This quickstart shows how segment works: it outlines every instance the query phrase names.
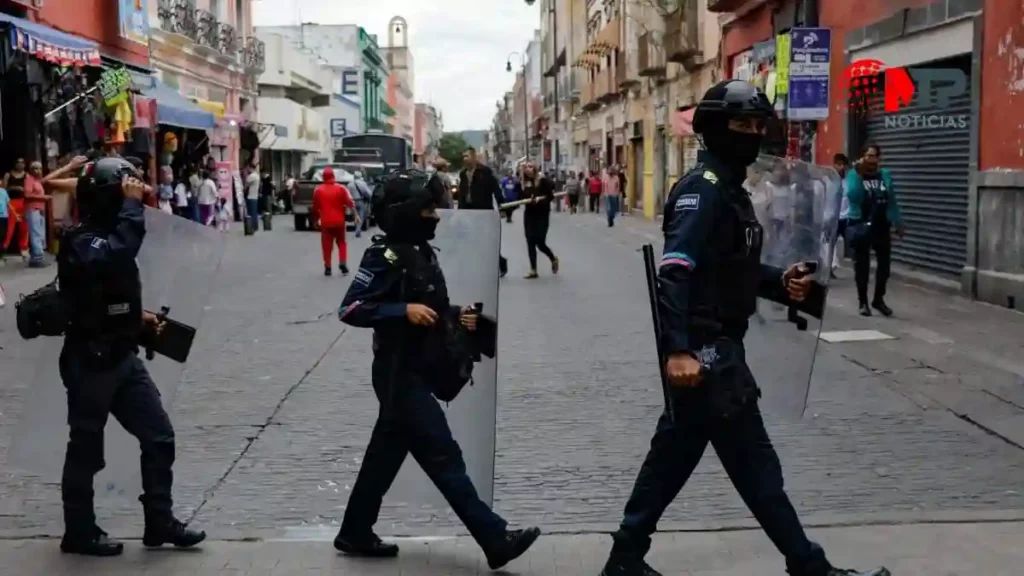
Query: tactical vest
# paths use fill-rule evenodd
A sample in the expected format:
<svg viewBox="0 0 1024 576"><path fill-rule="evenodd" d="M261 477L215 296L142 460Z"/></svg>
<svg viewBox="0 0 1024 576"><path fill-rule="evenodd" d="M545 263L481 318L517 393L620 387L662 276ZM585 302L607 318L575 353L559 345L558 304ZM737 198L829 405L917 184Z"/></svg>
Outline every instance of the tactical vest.
<svg viewBox="0 0 1024 576"><path fill-rule="evenodd" d="M697 165L677 183L664 209L663 232L667 233L675 207L676 191L680 191L687 182L696 179L704 179L717 187L719 191L710 232L697 259L701 264L694 269L691 277L689 306L693 318L716 321L725 325L742 325L744 332L747 319L755 312L760 275L760 261L764 230L758 222L749 194L742 187L726 183L706 165L701 163Z"/></svg>
<svg viewBox="0 0 1024 576"><path fill-rule="evenodd" d="M115 363L128 353L137 351L142 327L141 281L137 265L133 260L128 267L92 266L80 261L73 247L77 236L84 232L81 226L77 226L65 233L57 259L60 291L68 310L69 322L67 337L70 342L83 348L91 359L98 365Z"/></svg>

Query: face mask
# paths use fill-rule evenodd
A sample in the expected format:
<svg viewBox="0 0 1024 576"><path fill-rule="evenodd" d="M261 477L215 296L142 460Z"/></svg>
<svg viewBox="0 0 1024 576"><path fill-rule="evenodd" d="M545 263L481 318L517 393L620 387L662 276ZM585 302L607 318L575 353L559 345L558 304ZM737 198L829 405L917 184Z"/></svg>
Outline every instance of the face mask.
<svg viewBox="0 0 1024 576"><path fill-rule="evenodd" d="M406 229L402 236L407 237L411 241L417 242L434 239L436 234L436 229L439 223L439 219L435 218L416 218L405 227Z"/></svg>
<svg viewBox="0 0 1024 576"><path fill-rule="evenodd" d="M716 128L703 135L704 142L709 151L726 163L732 165L746 167L755 162L759 154L763 136L755 133L743 133L721 128Z"/></svg>

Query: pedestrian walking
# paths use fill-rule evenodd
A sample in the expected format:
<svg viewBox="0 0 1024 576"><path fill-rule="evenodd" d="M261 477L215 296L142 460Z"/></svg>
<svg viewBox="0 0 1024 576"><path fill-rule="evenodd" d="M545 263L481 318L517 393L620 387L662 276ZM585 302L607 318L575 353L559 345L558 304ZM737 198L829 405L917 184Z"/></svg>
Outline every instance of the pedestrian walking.
<svg viewBox="0 0 1024 576"><path fill-rule="evenodd" d="M216 213L216 208L219 197L219 191L217 185L213 179L212 173L208 171L204 171L202 175L202 181L200 187L198 200L200 211L200 223L206 226L213 226Z"/></svg>
<svg viewBox="0 0 1024 576"><path fill-rule="evenodd" d="M468 146L463 153L463 169L460 173L459 182L458 205L459 209L494 210L502 204L502 190L499 182L490 168L479 162L476 149ZM499 255L499 273L502 278L508 273L508 263L504 256Z"/></svg>
<svg viewBox="0 0 1024 576"><path fill-rule="evenodd" d="M667 406L659 420L649 450L634 485L602 576L661 576L644 561L660 517L690 477L710 442L741 497L786 560L788 574L795 576L889 576L884 567L863 573L832 567L821 547L809 540L784 489L779 460L766 431L757 401L759 391L744 358L743 338L758 297L775 297L802 303L812 286L803 263L784 270L760 265L761 233L749 196L742 186L749 166L757 159L768 121L774 117L774 109L765 95L748 82L729 80L711 87L696 108L693 125L706 147L698 153L698 164L674 186L664 205L664 253L658 270L663 334L659 347L667 359L663 373L673 391L666 396ZM714 384L703 384L704 375L714 370Z"/></svg>
<svg viewBox="0 0 1024 576"><path fill-rule="evenodd" d="M293 210L293 201L296 181L292 174L288 173L286 176L284 183L284 193L283 197L284 207L284 212L289 215Z"/></svg>
<svg viewBox="0 0 1024 576"><path fill-rule="evenodd" d="M524 279L535 279L539 277L537 270L537 251L542 252L550 260L552 273L557 274L559 270L559 260L547 245L546 240L550 223L551 203L554 199L554 183L547 177L539 173L532 162L527 162L523 170L522 189L523 199L527 199L531 202L525 205L523 219L530 269Z"/></svg>
<svg viewBox="0 0 1024 576"><path fill-rule="evenodd" d="M361 232L368 230L368 218L372 196L372 191L369 185L365 181L363 172L357 170L353 175L354 202L355 202L358 219L362 223L355 225L355 237L361 237Z"/></svg>
<svg viewBox="0 0 1024 576"><path fill-rule="evenodd" d="M28 175L26 171L26 162L24 158L17 158L12 169L4 175L2 187L6 189L9 197L9 208L10 214L8 222L7 239L8 246L16 250L26 260L28 259L29 237L25 213L25 204L26 182Z"/></svg>
<svg viewBox="0 0 1024 576"><path fill-rule="evenodd" d="M142 289L137 259L145 234L145 218L142 199L146 186L138 178L142 175L125 159L110 157L94 162L76 197L82 222L64 234L57 260L61 293L69 318L60 360L60 374L67 392L69 437L61 485L65 530L60 546L61 552L92 556L113 556L123 553L123 544L111 539L95 522L93 476L104 467L104 429L111 413L140 443L145 528L142 543L149 548L170 544L179 548L192 547L206 539L205 532L192 530L174 517L172 510L172 467L175 456L174 429L162 404L159 392L137 351L145 338L154 338L164 326L161 320L141 307Z"/></svg>
<svg viewBox="0 0 1024 576"><path fill-rule="evenodd" d="M569 204L569 209L571 214L575 214L578 212L581 190L581 183L576 174L575 171L569 171L566 181L565 189Z"/></svg>
<svg viewBox="0 0 1024 576"><path fill-rule="evenodd" d="M864 149L863 156L847 176L847 194L849 207L847 232L850 246L854 253L855 277L860 315L867 317L872 315L872 307L888 318L894 312L884 301L891 263L892 235L903 236L904 230L901 212L894 190L892 176L888 170L880 167L881 149L877 144L869 144ZM874 296L869 305L867 297L870 277L870 258L873 249L877 262Z"/></svg>
<svg viewBox="0 0 1024 576"><path fill-rule="evenodd" d="M617 163L616 167L619 183L619 192L620 196L619 211L621 213L629 213L629 209L628 202L626 197L627 193L627 184L628 182L626 174L626 166Z"/></svg>
<svg viewBox="0 0 1024 576"><path fill-rule="evenodd" d="M502 179L501 184L503 199L505 203L513 202L521 198L522 190L520 180L510 169ZM512 223L513 215L516 209L516 207L503 210L507 223Z"/></svg>
<svg viewBox="0 0 1024 576"><path fill-rule="evenodd" d="M4 263L6 259L7 248L9 240L8 232L12 212L10 208L10 198L7 191L4 187L0 187L0 263Z"/></svg>
<svg viewBox="0 0 1024 576"><path fill-rule="evenodd" d="M386 234L365 251L358 271L340 306L339 319L350 326L374 329L372 385L381 407L333 546L347 555L367 557L396 557L399 552L398 545L383 542L373 531L384 497L394 481L407 454L411 454L468 529L485 554L489 567L495 571L525 553L541 534L537 527L509 531L506 521L481 500L467 472L464 456L450 429L444 410L433 396L439 373L450 369L431 370L457 325L474 333L479 313L472 307L452 307L445 279L429 241L434 238L439 219L435 198L425 186L414 185L413 178L398 175L384 184L383 199L375 208L386 207L379 216L379 226Z"/></svg>
<svg viewBox="0 0 1024 576"><path fill-rule="evenodd" d="M227 234L230 230L230 225L231 215L228 203L226 198L220 197L218 201L216 217L217 227L218 231Z"/></svg>
<svg viewBox="0 0 1024 576"><path fill-rule="evenodd" d="M593 169L587 181L589 207L589 211L593 213L598 213L600 209L600 201L603 185L597 171Z"/></svg>
<svg viewBox="0 0 1024 576"><path fill-rule="evenodd" d="M29 235L29 267L40 268L47 265L44 257L47 233L46 226L47 219L46 214L48 197L45 192L43 183L42 164L38 161L33 161L29 166L28 175L25 181L25 214Z"/></svg>
<svg viewBox="0 0 1024 576"><path fill-rule="evenodd" d="M164 166L160 168L160 181L158 185L158 208L169 214L174 214L174 208L175 199L173 181L173 172L170 166Z"/></svg>
<svg viewBox="0 0 1024 576"><path fill-rule="evenodd" d="M258 166L254 163L249 166L245 181L246 214L254 231L259 229L259 201L261 184Z"/></svg>
<svg viewBox="0 0 1024 576"><path fill-rule="evenodd" d="M346 232L346 215L348 210L353 211L356 228L362 225L352 196L346 187L338 183L332 167L327 165L322 172L323 183L315 187L312 203L312 211L320 222L321 244L324 267L324 276L332 276L332 265L333 248L336 243L338 249L339 269L342 275L348 275Z"/></svg>
<svg viewBox="0 0 1024 576"><path fill-rule="evenodd" d="M619 177L617 165L612 165L608 170L602 184L606 213L608 226L613 228L615 219L618 214L620 205L620 192L621 181Z"/></svg>
<svg viewBox="0 0 1024 576"><path fill-rule="evenodd" d="M848 257L849 253L845 236L849 215L849 199L846 192L847 188L846 177L848 173L850 163L849 158L844 154L838 153L834 155L833 166L841 178L842 193L841 198L841 204L836 235L833 237L831 247L833 255L830 274L830 279L836 279L835 271L839 267L840 261L839 252L837 249L839 239L842 239L844 257Z"/></svg>

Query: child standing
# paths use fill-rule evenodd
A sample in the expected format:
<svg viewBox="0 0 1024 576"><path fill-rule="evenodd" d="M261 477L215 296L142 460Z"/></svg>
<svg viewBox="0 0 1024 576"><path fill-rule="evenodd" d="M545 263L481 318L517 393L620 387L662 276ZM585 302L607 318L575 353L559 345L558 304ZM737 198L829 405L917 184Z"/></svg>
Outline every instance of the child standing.
<svg viewBox="0 0 1024 576"><path fill-rule="evenodd" d="M219 198L217 206L216 218L217 228L220 232L225 233L229 232L230 222L231 217L226 198Z"/></svg>

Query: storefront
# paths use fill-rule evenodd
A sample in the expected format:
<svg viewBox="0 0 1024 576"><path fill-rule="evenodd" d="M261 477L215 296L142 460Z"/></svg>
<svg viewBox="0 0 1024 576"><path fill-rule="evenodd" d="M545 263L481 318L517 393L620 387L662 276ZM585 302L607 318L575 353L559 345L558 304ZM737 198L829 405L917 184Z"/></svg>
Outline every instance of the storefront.
<svg viewBox="0 0 1024 576"><path fill-rule="evenodd" d="M318 111L286 98L270 97L261 97L259 101L258 118L261 125L272 126L272 133L267 134L260 146L260 160L261 172L270 176L272 182L279 183L285 180L286 176L300 174L310 166L317 157L326 157L330 148L328 132L323 129L324 119Z"/></svg>

